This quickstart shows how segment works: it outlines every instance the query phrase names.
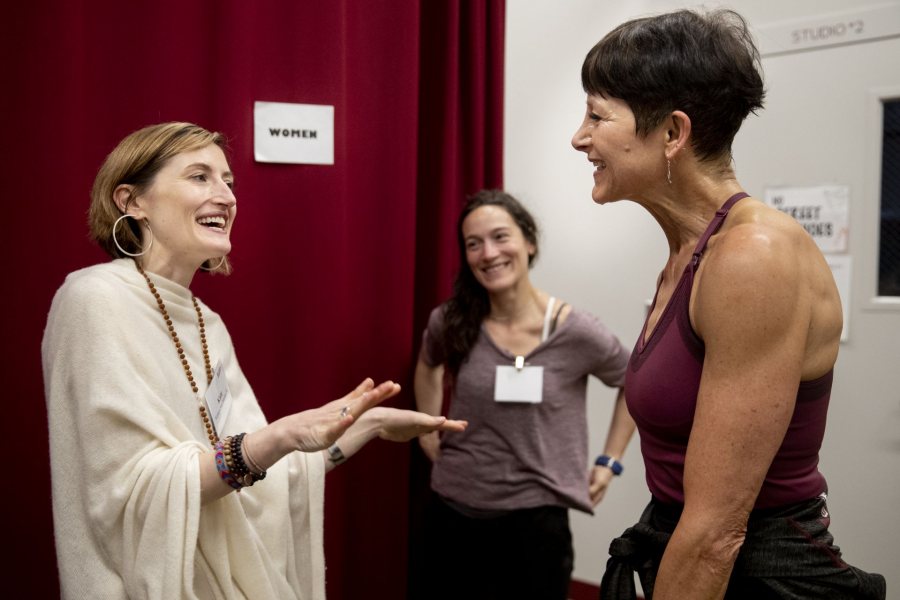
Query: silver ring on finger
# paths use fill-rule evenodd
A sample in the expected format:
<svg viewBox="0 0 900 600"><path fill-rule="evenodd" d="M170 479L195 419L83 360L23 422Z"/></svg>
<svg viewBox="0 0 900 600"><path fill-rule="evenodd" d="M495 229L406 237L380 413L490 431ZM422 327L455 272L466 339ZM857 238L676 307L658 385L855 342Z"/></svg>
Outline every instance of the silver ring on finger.
<svg viewBox="0 0 900 600"><path fill-rule="evenodd" d="M345 406L341 409L340 414L340 418L342 419L348 415L350 411L349 406Z"/></svg>

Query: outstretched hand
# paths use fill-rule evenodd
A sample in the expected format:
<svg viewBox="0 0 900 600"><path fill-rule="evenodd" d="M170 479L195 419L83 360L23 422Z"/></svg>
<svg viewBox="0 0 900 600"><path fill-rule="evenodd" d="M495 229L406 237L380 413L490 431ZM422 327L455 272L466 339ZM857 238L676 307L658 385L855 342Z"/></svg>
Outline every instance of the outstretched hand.
<svg viewBox="0 0 900 600"><path fill-rule="evenodd" d="M363 414L378 404L400 392L400 386L392 381L383 382L376 387L372 379L367 378L352 391L343 397L328 403L321 407L300 412L285 418L287 429L291 439L293 449L306 452L321 450L331 445Z"/></svg>
<svg viewBox="0 0 900 600"><path fill-rule="evenodd" d="M449 420L443 416L435 416L420 412L386 407L376 407L371 414L372 418L377 419L378 426L378 436L382 439L397 442L405 442L424 434L441 431L447 431L462 432L468 425L467 421Z"/></svg>

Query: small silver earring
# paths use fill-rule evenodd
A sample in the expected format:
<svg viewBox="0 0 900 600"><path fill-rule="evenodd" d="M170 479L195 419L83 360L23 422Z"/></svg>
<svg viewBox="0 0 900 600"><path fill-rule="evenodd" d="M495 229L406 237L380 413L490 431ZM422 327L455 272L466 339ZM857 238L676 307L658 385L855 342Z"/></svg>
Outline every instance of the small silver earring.
<svg viewBox="0 0 900 600"><path fill-rule="evenodd" d="M667 159L667 172L666 176L668 184L671 185L672 181L671 176L671 163L670 159Z"/></svg>

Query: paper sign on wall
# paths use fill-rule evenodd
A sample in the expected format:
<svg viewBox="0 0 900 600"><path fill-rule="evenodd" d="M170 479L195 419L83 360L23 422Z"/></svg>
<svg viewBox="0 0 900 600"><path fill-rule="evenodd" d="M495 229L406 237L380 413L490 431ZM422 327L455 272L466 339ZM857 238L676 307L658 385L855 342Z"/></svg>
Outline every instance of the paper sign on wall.
<svg viewBox="0 0 900 600"><path fill-rule="evenodd" d="M255 160L259 162L280 163L334 165L334 107L327 105L315 105L256 101L254 105L254 146Z"/></svg>
<svg viewBox="0 0 900 600"><path fill-rule="evenodd" d="M845 253L848 247L849 225L849 186L832 185L828 186L770 188L765 191L765 203L795 218L813 238L823 253Z"/></svg>

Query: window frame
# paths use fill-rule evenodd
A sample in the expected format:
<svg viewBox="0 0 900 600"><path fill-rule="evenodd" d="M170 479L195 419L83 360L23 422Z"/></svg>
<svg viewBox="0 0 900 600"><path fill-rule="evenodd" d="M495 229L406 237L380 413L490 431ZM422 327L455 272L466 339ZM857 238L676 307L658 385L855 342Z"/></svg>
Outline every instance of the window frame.
<svg viewBox="0 0 900 600"><path fill-rule="evenodd" d="M900 296L878 296L878 272L880 253L882 166L883 159L884 119L884 102L900 100L900 86L887 87L870 89L868 93L867 145L866 158L865 191L863 202L863 226L860 232L862 251L860 255L866 258L859 261L861 281L865 299L862 307L868 311L881 311L900 312Z"/></svg>

